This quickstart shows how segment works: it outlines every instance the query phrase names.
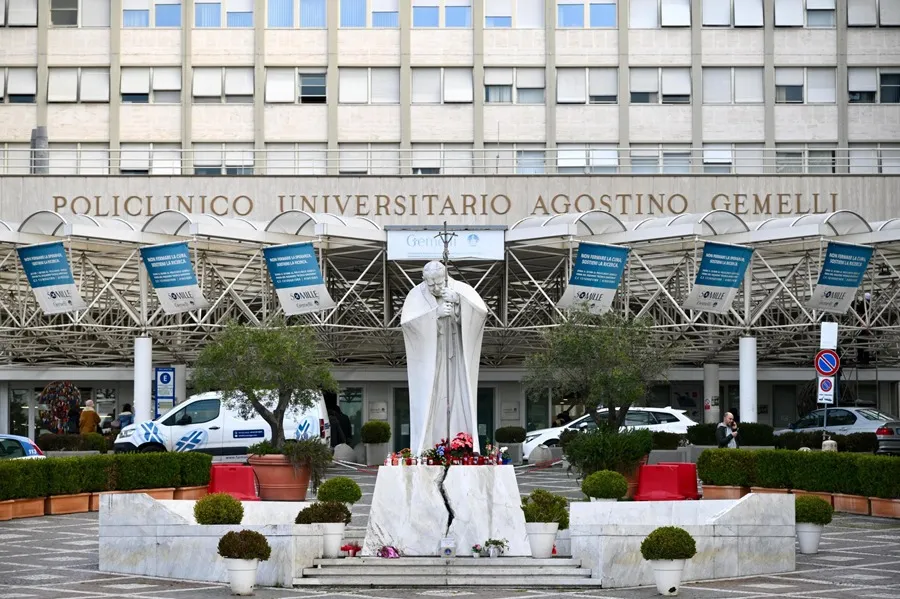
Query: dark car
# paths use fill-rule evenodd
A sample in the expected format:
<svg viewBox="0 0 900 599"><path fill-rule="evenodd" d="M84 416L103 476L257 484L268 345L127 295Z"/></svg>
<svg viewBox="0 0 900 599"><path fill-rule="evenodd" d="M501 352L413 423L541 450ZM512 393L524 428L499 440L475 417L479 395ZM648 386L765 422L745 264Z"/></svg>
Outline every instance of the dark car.
<svg viewBox="0 0 900 599"><path fill-rule="evenodd" d="M900 455L900 421L894 421L886 422L876 430L876 436L878 440L878 444L877 453L882 454L891 454Z"/></svg>

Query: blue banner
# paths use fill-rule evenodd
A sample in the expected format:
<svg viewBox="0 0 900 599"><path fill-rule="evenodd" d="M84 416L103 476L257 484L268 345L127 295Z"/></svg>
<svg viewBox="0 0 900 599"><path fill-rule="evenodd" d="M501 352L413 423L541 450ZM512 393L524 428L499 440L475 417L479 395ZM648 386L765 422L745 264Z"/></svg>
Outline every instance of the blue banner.
<svg viewBox="0 0 900 599"><path fill-rule="evenodd" d="M335 305L326 288L319 266L314 246L310 243L303 243L268 247L263 250L270 276L283 309L286 315L296 315L330 308Z"/></svg>
<svg viewBox="0 0 900 599"><path fill-rule="evenodd" d="M609 310L622 278L627 261L629 251L628 247L584 243L580 243L578 252L568 286L558 303L558 307L564 308L579 304L585 305L592 314L599 314Z"/></svg>
<svg viewBox="0 0 900 599"><path fill-rule="evenodd" d="M18 256L29 283L42 310L47 314L56 314L85 309L86 305L78 292L63 242L53 242L51 243L34 245L17 248Z"/></svg>
<svg viewBox="0 0 900 599"><path fill-rule="evenodd" d="M684 308L688 309L718 313L727 313L743 280L753 254L753 249L743 246L706 242L704 246L703 254L692 290L684 304Z"/></svg>
<svg viewBox="0 0 900 599"><path fill-rule="evenodd" d="M186 242L145 247L141 248L141 255L152 285L156 291L164 311L168 314L173 314L206 308L209 306L199 287L191 260L189 247Z"/></svg>
<svg viewBox="0 0 900 599"><path fill-rule="evenodd" d="M811 309L843 314L848 310L862 281L874 251L873 247L833 242L828 243L821 271L809 305Z"/></svg>

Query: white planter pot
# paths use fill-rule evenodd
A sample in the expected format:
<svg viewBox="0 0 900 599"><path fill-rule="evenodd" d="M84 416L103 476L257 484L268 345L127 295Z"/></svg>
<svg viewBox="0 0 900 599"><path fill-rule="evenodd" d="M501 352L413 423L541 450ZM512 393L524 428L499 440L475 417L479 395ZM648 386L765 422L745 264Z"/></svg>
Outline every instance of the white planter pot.
<svg viewBox="0 0 900 599"><path fill-rule="evenodd" d="M252 560L234 559L224 558L229 575L230 586L232 594L237 595L252 595L256 580L258 560Z"/></svg>
<svg viewBox="0 0 900 599"><path fill-rule="evenodd" d="M480 557L480 553L478 552L473 552L472 555L473 558L478 558Z"/></svg>
<svg viewBox="0 0 900 599"><path fill-rule="evenodd" d="M323 537L323 557L328 558L335 558L339 557L341 549L344 530L346 525L343 523L322 523Z"/></svg>
<svg viewBox="0 0 900 599"><path fill-rule="evenodd" d="M651 560L650 562L653 569L655 581L658 593L665 596L673 596L678 594L683 572L685 560Z"/></svg>
<svg viewBox="0 0 900 599"><path fill-rule="evenodd" d="M796 523L796 531L799 543L799 549L801 554L817 554L821 535L824 527L821 525L806 523Z"/></svg>
<svg viewBox="0 0 900 599"><path fill-rule="evenodd" d="M553 548L555 542L559 524L557 523L526 523L526 530L533 558L544 559L551 557Z"/></svg>

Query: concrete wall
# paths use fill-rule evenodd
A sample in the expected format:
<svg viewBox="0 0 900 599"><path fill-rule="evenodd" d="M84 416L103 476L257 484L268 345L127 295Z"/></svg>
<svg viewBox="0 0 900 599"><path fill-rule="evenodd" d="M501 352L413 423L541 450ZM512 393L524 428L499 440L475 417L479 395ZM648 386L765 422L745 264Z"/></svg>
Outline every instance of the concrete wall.
<svg viewBox="0 0 900 599"><path fill-rule="evenodd" d="M433 224L437 216L451 224L513 224L524 217L599 209L628 220L722 209L739 214L748 222L770 218L853 209L871 222L897 217L896 199L900 194L900 176L658 176L639 177L617 176L405 177L157 177L13 176L0 177L0 220L17 223L36 210L53 210L65 215L118 216L138 223L163 210L183 206L185 211L268 221L281 212L292 209L370 217L380 224ZM232 108L226 105L195 108Z"/></svg>

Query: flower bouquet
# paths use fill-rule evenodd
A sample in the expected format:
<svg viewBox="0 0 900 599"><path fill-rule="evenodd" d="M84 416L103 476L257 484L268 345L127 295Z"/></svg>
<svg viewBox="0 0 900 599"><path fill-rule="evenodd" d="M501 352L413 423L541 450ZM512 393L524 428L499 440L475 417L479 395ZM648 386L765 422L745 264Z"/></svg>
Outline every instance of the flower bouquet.
<svg viewBox="0 0 900 599"><path fill-rule="evenodd" d="M474 558L478 558L484 550L483 546L480 544L475 543L472 547L472 557Z"/></svg>
<svg viewBox="0 0 900 599"><path fill-rule="evenodd" d="M393 559L400 558L400 554L398 550L391 546L383 546L379 551L379 556L383 558Z"/></svg>
<svg viewBox="0 0 900 599"><path fill-rule="evenodd" d="M341 551L347 553L348 557L356 557L357 553L363 548L359 544L355 542L351 542L341 547Z"/></svg>
<svg viewBox="0 0 900 599"><path fill-rule="evenodd" d="M507 539L495 539L491 538L485 542L484 547L492 558L501 556L509 548Z"/></svg>

